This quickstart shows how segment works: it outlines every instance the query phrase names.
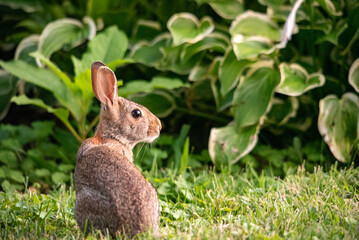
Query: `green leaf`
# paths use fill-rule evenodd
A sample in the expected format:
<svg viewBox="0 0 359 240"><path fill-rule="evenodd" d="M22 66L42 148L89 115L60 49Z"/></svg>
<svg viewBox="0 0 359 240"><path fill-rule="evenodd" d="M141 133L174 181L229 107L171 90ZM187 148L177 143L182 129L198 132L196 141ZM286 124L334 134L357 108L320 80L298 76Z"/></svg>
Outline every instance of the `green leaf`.
<svg viewBox="0 0 359 240"><path fill-rule="evenodd" d="M7 6L12 9L20 9L28 13L30 13L43 10L42 9L42 2L39 0L27 1L29 0L16 0L18 1L10 0L2 0L1 3L3 5Z"/></svg>
<svg viewBox="0 0 359 240"><path fill-rule="evenodd" d="M181 80L177 78L173 78L163 77L157 76L159 77L154 77L150 82L143 80L137 80L126 83L125 85L118 90L119 96L126 97L129 95L137 93L148 93L153 91L156 89L174 89L182 87L189 87L189 84L184 84Z"/></svg>
<svg viewBox="0 0 359 240"><path fill-rule="evenodd" d="M258 140L259 125L244 127L239 133L233 123L226 126L221 128L212 128L210 135L209 142L209 153L211 158L215 165L220 167L221 165L234 164L250 152L255 146Z"/></svg>
<svg viewBox="0 0 359 240"><path fill-rule="evenodd" d="M22 173L20 171L8 169L8 171L6 173L7 177L11 179L16 182L20 183L24 183L25 178L24 177Z"/></svg>
<svg viewBox="0 0 359 240"><path fill-rule="evenodd" d="M319 3L319 5L325 9L330 15L335 16L342 16L342 11L338 10L337 10L335 6L331 0L315 0L315 2ZM339 6L339 3L338 4Z"/></svg>
<svg viewBox="0 0 359 240"><path fill-rule="evenodd" d="M53 133L53 130L55 123L54 121L35 121L31 124L33 128L32 134L37 138L34 139L43 139L49 136Z"/></svg>
<svg viewBox="0 0 359 240"><path fill-rule="evenodd" d="M75 19L65 18L53 21L46 26L43 31L41 35L39 41L38 50L44 57L48 58L55 52L59 50L64 47L70 49L79 45L85 41L85 40L93 38L96 32L96 27L94 22L89 16L84 18L85 25L81 22Z"/></svg>
<svg viewBox="0 0 359 240"><path fill-rule="evenodd" d="M4 70L0 69L0 120L2 120L6 115L10 106L10 100L11 98L14 94L16 90L16 86L17 80L11 75L5 71Z"/></svg>
<svg viewBox="0 0 359 240"><path fill-rule="evenodd" d="M176 108L176 104L172 96L167 93L161 91L158 91L154 92L141 94L137 94L130 97L131 100L142 105L143 105L149 109L152 113L161 118L163 117L167 117Z"/></svg>
<svg viewBox="0 0 359 240"><path fill-rule="evenodd" d="M69 77L63 72L53 63L51 62L49 58L47 58L39 52L35 52L30 55L32 56L39 59L41 61L45 63L63 82L69 89L71 89L74 94L75 94L77 90L76 87Z"/></svg>
<svg viewBox="0 0 359 240"><path fill-rule="evenodd" d="M168 20L167 26L172 36L174 45L179 45L186 42L190 43L194 43L199 41L205 37L209 34L214 30L214 24L211 18L207 17L202 18L200 22L196 16L190 13L179 13L174 15Z"/></svg>
<svg viewBox="0 0 359 240"><path fill-rule="evenodd" d="M36 61L32 56L31 58L30 53L35 52L37 49L39 41L40 36L35 34L33 34L21 40L21 41L17 47L15 53L14 59L19 59L24 61L30 64L35 65L36 65Z"/></svg>
<svg viewBox="0 0 359 240"><path fill-rule="evenodd" d="M5 164L10 167L16 167L17 165L17 158L14 152L13 151L5 150L0 150L0 162L1 162Z"/></svg>
<svg viewBox="0 0 359 240"><path fill-rule="evenodd" d="M181 157L180 166L179 170L180 174L184 174L186 170L188 165L189 153L189 145L190 147L189 141L189 137L187 137L183 146L182 156Z"/></svg>
<svg viewBox="0 0 359 240"><path fill-rule="evenodd" d="M236 128L239 129L249 126L258 125L266 112L270 109L270 103L272 99L275 89L280 82L280 78L279 71L271 68L270 63L265 65L257 67L259 68L254 68L243 78L235 91L233 98L232 108L234 117L236 124Z"/></svg>
<svg viewBox="0 0 359 240"><path fill-rule="evenodd" d="M275 49L273 45L268 39L261 37L245 37L242 35L238 34L234 37L232 37L232 43L234 52L237 58L237 60L248 59L252 59L257 57L262 54L266 54L267 55L273 52Z"/></svg>
<svg viewBox="0 0 359 240"><path fill-rule="evenodd" d="M188 45L185 43L183 44L178 46L174 46L166 47L162 49L163 57L156 67L158 69L162 71L167 71L169 70L179 74L189 74L194 66L197 65L202 58L203 57L203 53L193 55L188 61L184 61L181 59L184 48Z"/></svg>
<svg viewBox="0 0 359 240"><path fill-rule="evenodd" d="M2 182L1 185L2 188L6 193L11 195L12 194L16 191L16 189L15 185L11 184L8 180L6 180Z"/></svg>
<svg viewBox="0 0 359 240"><path fill-rule="evenodd" d="M15 60L8 62L0 61L0 65L7 71L12 74L26 81L43 88L53 93L57 100L65 107L70 111L76 120L81 119L81 110L79 104L72 93L61 80L60 78L51 71L47 69L42 68L38 68L28 64L20 60Z"/></svg>
<svg viewBox="0 0 359 240"><path fill-rule="evenodd" d="M236 87L241 76L244 70L252 64L255 62L253 62L245 59L241 60L237 60L232 48L229 48L226 53L222 61L221 62L219 70L219 78L221 85L221 94L224 96L231 90L235 87Z"/></svg>
<svg viewBox="0 0 359 240"><path fill-rule="evenodd" d="M70 180L70 176L69 175L62 172L56 172L52 174L52 181L56 184L62 183L66 182Z"/></svg>
<svg viewBox="0 0 359 240"><path fill-rule="evenodd" d="M95 18L99 17L104 14L108 12L109 4L110 1L108 0L88 0L87 3L87 15L90 16L95 19Z"/></svg>
<svg viewBox="0 0 359 240"><path fill-rule="evenodd" d="M189 87L191 86L187 83L183 83L180 79L176 78L171 78L167 77L157 76L158 77L153 77L153 78L150 84L155 89L161 89L159 88L168 89L174 89L182 87Z"/></svg>
<svg viewBox="0 0 359 240"><path fill-rule="evenodd" d="M7 169L6 167L0 167L0 179L3 178L5 178Z"/></svg>
<svg viewBox="0 0 359 240"><path fill-rule="evenodd" d="M276 92L291 96L299 96L308 91L314 88L322 86L325 82L325 78L323 74L319 73L308 74L304 68L298 64L293 64L281 63L280 65L281 81L279 85L276 90Z"/></svg>
<svg viewBox="0 0 359 240"><path fill-rule="evenodd" d="M316 40L316 44L319 44L323 42L327 41L337 46L339 45L339 38L344 31L348 28L348 26L347 22L343 19L336 24L336 25L335 29L330 32L329 34L325 34L321 37Z"/></svg>
<svg viewBox="0 0 359 240"><path fill-rule="evenodd" d="M3 149L10 150L14 152L23 153L24 153L23 146L25 143L25 141L23 141L28 139L20 139L23 137L27 138L26 137L23 133L22 131L29 129L30 131L30 128L20 125L17 130L18 133L13 133L14 135L14 137L13 137L8 138L1 141L1 145ZM17 138L15 138L16 135ZM34 139L33 137L32 139Z"/></svg>
<svg viewBox="0 0 359 240"><path fill-rule="evenodd" d="M66 125L70 125L68 118L69 116L69 111L63 108L57 108L55 109L50 106L46 105L41 99L30 99L25 95L19 95L21 96L16 96L11 99L11 101L16 103L18 105L34 105L43 108L50 113L54 114L57 117Z"/></svg>
<svg viewBox="0 0 359 240"><path fill-rule="evenodd" d="M208 73L209 68L207 64L204 65L200 63L193 67L188 77L188 80L193 81L197 81L201 80L205 78L207 73Z"/></svg>
<svg viewBox="0 0 359 240"><path fill-rule="evenodd" d="M136 23L133 30L133 39L138 40L142 40L151 41L157 37L161 32L161 25L159 22L155 21L146 20L142 19L139 19Z"/></svg>
<svg viewBox="0 0 359 240"><path fill-rule="evenodd" d="M259 3L265 6L277 7L275 8L277 8L282 6L286 1L287 0L258 0Z"/></svg>
<svg viewBox="0 0 359 240"><path fill-rule="evenodd" d="M157 66L158 62L162 59L163 54L161 50L161 48L169 46L169 43L171 39L171 36L167 33L160 35L154 39L150 44L146 41L142 41L136 44L132 49L130 55L130 57L134 59L138 62L144 64L148 66Z"/></svg>
<svg viewBox="0 0 359 240"><path fill-rule="evenodd" d="M359 58L357 58L353 63L350 68L349 72L348 81L349 79L349 83L359 94Z"/></svg>
<svg viewBox="0 0 359 240"><path fill-rule="evenodd" d="M249 10L240 15L233 21L229 30L233 39L238 35L246 37L259 36L268 39L272 41L279 41L281 37L281 32L279 28L276 23L271 20L267 15Z"/></svg>
<svg viewBox="0 0 359 240"><path fill-rule="evenodd" d="M70 164L61 164L58 166L60 171L67 172L71 172L69 171L74 170L74 165Z"/></svg>
<svg viewBox="0 0 359 240"><path fill-rule="evenodd" d="M270 112L266 115L266 120L265 118L266 123L275 124L280 126L285 124L286 123L291 119L289 118L294 118L297 114L297 113L299 106L299 102L297 98L293 97L289 97L289 98L285 100L278 98L274 98L272 99Z"/></svg>
<svg viewBox="0 0 359 240"><path fill-rule="evenodd" d="M91 79L91 70L89 69L80 74L75 76L74 82L74 86L76 86L76 89L80 91L81 91L82 95L81 98L82 106L87 108L90 102L94 95L93 93Z"/></svg>
<svg viewBox="0 0 359 240"><path fill-rule="evenodd" d="M51 176L51 173L48 169L42 168L38 169L37 168L34 172L35 176L42 178L46 177Z"/></svg>
<svg viewBox="0 0 359 240"><path fill-rule="evenodd" d="M324 140L328 145L332 153L336 159L342 162L351 162L351 154L354 147L359 138L359 100L358 96L352 93L345 93L340 100L335 95L330 95L321 100L319 104L319 109L318 128L321 135L323 136Z"/></svg>
<svg viewBox="0 0 359 240"><path fill-rule="evenodd" d="M238 15L242 13L244 8L243 5L242 1L236 0L219 0L215 1L208 1L210 5L217 14L223 18L228 19L233 19L237 17Z"/></svg>
<svg viewBox="0 0 359 240"><path fill-rule="evenodd" d="M224 53L230 44L230 42L227 36L221 33L215 32L210 34L201 40L193 44L188 44L190 45L185 46L181 54L181 60L185 62L189 61L193 56L197 54L206 50L208 50L212 52L215 52Z"/></svg>
<svg viewBox="0 0 359 240"><path fill-rule="evenodd" d="M100 61L108 65L110 63L123 58L128 45L128 41L127 37L124 32L119 30L117 26L112 26L107 28L102 32L98 34L89 42L87 50L82 56L81 61L74 57L72 59L75 69L75 75L78 76L82 73L91 68L92 63L96 61Z"/></svg>

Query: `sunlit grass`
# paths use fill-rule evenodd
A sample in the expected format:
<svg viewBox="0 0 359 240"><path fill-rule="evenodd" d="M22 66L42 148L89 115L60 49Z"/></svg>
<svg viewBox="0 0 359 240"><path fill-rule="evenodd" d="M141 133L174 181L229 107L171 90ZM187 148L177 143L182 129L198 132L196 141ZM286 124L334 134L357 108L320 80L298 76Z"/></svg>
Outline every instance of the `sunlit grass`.
<svg viewBox="0 0 359 240"><path fill-rule="evenodd" d="M297 174L288 177L283 180L264 176L257 176L248 172L237 174L226 171L217 174L211 170L193 173L189 171L184 175L178 176L168 169L147 174L158 190L162 209L160 230L162 239L272 239L356 239L359 232L359 169L351 168L344 170L338 170L334 169L327 173L319 169L314 173L310 174L300 169ZM0 193L1 208L0 213L0 239L79 239L84 238L73 217L75 194L72 187L59 186L47 195L40 194L29 191L23 194L18 193L12 196ZM108 239L110 237L97 232L88 236L88 238ZM139 239L149 239L154 238L151 234L143 234Z"/></svg>

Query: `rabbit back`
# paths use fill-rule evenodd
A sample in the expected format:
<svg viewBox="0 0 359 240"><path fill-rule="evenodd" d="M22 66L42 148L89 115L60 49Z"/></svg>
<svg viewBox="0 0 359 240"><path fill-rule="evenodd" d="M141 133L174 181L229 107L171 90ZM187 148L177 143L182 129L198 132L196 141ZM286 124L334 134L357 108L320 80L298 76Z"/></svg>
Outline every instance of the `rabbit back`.
<svg viewBox="0 0 359 240"><path fill-rule="evenodd" d="M125 149L119 144L114 143L108 144L90 144L91 140L87 139L83 144L79 151L75 172L75 187L76 191L75 218L83 232L87 224L88 231L92 228L99 229L104 232L108 229L111 235L124 234L131 237L141 232L147 231L152 228L155 233L158 232L159 218L159 209L157 193L152 184L148 182L135 166L124 154Z"/></svg>

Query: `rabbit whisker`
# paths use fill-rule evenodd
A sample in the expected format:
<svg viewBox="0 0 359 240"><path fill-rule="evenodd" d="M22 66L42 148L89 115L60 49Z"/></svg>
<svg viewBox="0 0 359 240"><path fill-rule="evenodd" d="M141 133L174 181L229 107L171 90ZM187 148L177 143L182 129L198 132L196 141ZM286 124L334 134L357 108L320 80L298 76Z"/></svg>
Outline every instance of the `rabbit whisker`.
<svg viewBox="0 0 359 240"><path fill-rule="evenodd" d="M141 147L140 148L137 152L136 156L135 157L136 160L137 158L139 161L143 160L144 156L144 155L146 151L144 150L147 150L142 148L147 144L145 143L141 143ZM140 154L143 150L143 152L141 157L139 160L138 158Z"/></svg>

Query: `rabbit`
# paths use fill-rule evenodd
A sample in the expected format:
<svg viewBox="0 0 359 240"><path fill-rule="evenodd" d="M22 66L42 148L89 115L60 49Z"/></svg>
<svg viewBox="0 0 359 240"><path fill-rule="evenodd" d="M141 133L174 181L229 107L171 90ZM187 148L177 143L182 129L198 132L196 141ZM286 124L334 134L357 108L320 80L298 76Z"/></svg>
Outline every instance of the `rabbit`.
<svg viewBox="0 0 359 240"><path fill-rule="evenodd" d="M139 233L151 230L158 236L160 211L157 192L153 185L149 183L133 163L133 147L140 142L152 142L159 136L161 129L161 121L145 107L118 96L116 76L111 69L101 62L94 62L91 67L91 74L92 86L95 96L101 103L100 119L94 137L86 139L82 144L78 151L74 178L75 182L76 200L74 214L77 222L81 230L88 232L94 229L100 229L105 235L107 230L114 237L119 235L131 238Z"/></svg>

